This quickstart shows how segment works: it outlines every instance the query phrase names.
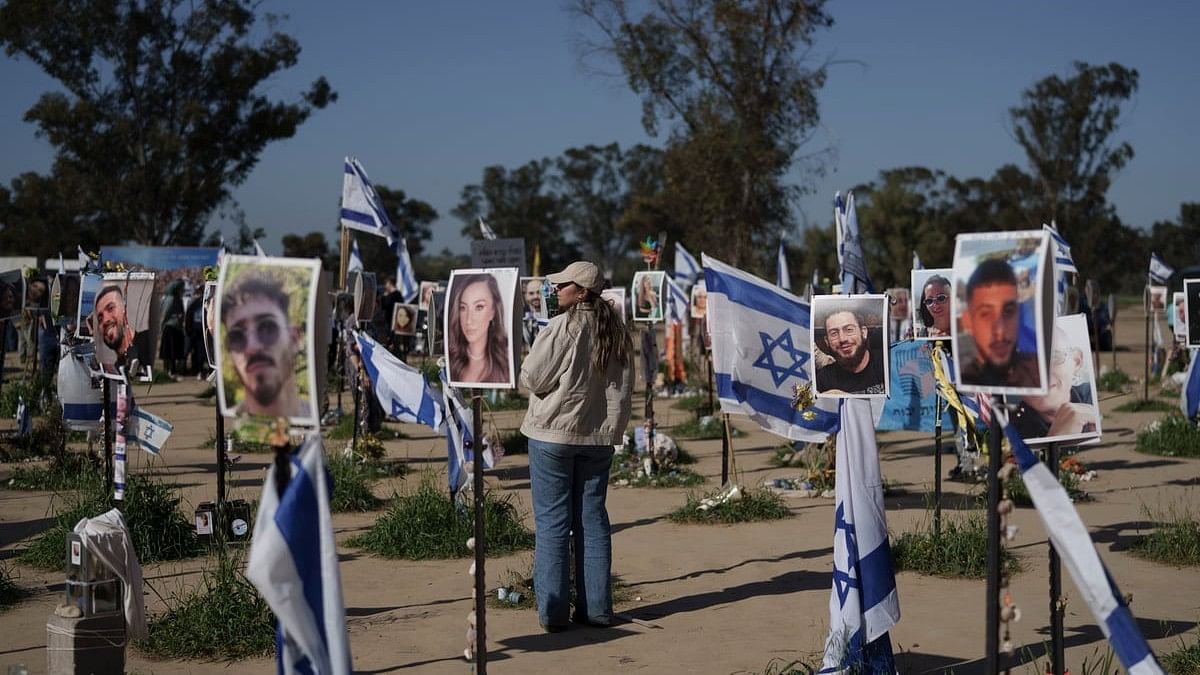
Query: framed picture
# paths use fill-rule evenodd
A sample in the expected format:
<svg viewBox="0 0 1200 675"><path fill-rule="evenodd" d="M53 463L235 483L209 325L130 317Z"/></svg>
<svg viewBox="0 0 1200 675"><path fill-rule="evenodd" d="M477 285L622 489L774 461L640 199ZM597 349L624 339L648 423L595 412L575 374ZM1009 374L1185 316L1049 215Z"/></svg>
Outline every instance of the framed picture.
<svg viewBox="0 0 1200 675"><path fill-rule="evenodd" d="M215 328L216 316L217 281L206 281L202 293L202 320L203 340L207 362L210 368L216 368L216 352L213 341Z"/></svg>
<svg viewBox="0 0 1200 675"><path fill-rule="evenodd" d="M1200 347L1200 279L1185 279L1184 283L1186 331L1187 339L1186 343L1188 347Z"/></svg>
<svg viewBox="0 0 1200 675"><path fill-rule="evenodd" d="M1172 296L1172 325L1175 342L1182 344L1187 344L1187 335L1186 292L1174 292Z"/></svg>
<svg viewBox="0 0 1200 675"><path fill-rule="evenodd" d="M446 294L443 330L445 362L451 386L499 389L508 389L516 386L517 336L518 317L514 314L517 304L518 268L489 268L457 270L452 271Z"/></svg>
<svg viewBox="0 0 1200 675"><path fill-rule="evenodd" d="M135 360L142 365L150 365L153 361L158 335L157 304L154 293L155 272L117 272L104 274L94 298L91 314L88 318L91 333L95 338L96 359L106 374L116 374L120 366L127 366L132 373Z"/></svg>
<svg viewBox="0 0 1200 675"><path fill-rule="evenodd" d="M646 321L651 322L664 320L664 298L665 272L657 271L639 271L634 274L631 291L633 300L632 311L634 321Z"/></svg>
<svg viewBox="0 0 1200 675"><path fill-rule="evenodd" d="M24 308L27 294L25 281L22 271L18 269L0 273L0 321L19 319Z"/></svg>
<svg viewBox="0 0 1200 675"><path fill-rule="evenodd" d="M887 396L889 383L888 330L889 302L885 294L843 296L825 295L813 297L811 307L811 328L810 332L814 393L819 396L846 398L870 398Z"/></svg>
<svg viewBox="0 0 1200 675"><path fill-rule="evenodd" d="M99 273L81 272L80 279L79 301L77 306L75 336L82 339L92 339L92 331L90 318L93 313L96 294L100 291L100 286L103 281L103 275Z"/></svg>
<svg viewBox="0 0 1200 675"><path fill-rule="evenodd" d="M1156 314L1163 313L1166 307L1167 295L1168 291L1166 286L1152 285L1148 287L1148 295L1149 309Z"/></svg>
<svg viewBox="0 0 1200 675"><path fill-rule="evenodd" d="M889 307L888 318L888 339L892 342L911 338L912 327L910 295L908 288L888 288L886 292Z"/></svg>
<svg viewBox="0 0 1200 675"><path fill-rule="evenodd" d="M956 242L952 281L954 287L952 310L954 316L952 346L958 387L963 391L1013 395L1042 395L1046 394L1048 346L1054 308L1049 239L1046 232L1039 230L958 235Z"/></svg>
<svg viewBox="0 0 1200 675"><path fill-rule="evenodd" d="M952 269L948 268L911 270L911 297L917 299L911 303L913 335L914 339L923 340L946 339L951 338L952 275Z"/></svg>
<svg viewBox="0 0 1200 675"><path fill-rule="evenodd" d="M377 288L375 273L355 271L350 275L354 283L351 289L353 293L355 320L359 323L368 323L372 321L375 313L376 306Z"/></svg>
<svg viewBox="0 0 1200 675"><path fill-rule="evenodd" d="M393 309L392 324L392 330L396 335L407 336L411 336L416 335L419 309L417 304L406 304L396 303Z"/></svg>
<svg viewBox="0 0 1200 675"><path fill-rule="evenodd" d="M545 287L547 283L544 276L535 277L520 277L520 290L523 301L523 312L539 319L548 320L548 316Z"/></svg>
<svg viewBox="0 0 1200 675"><path fill-rule="evenodd" d="M37 313L48 313L50 302L50 283L45 277L30 277L26 279L26 295L25 310Z"/></svg>
<svg viewBox="0 0 1200 675"><path fill-rule="evenodd" d="M429 303L432 296L435 292L442 289L441 285L435 281L421 281L419 285L418 304L419 310L425 312L429 311Z"/></svg>
<svg viewBox="0 0 1200 675"><path fill-rule="evenodd" d="M443 330L446 295L445 290L435 289L430 298L426 315L426 327L427 353L431 355L444 354L444 337Z"/></svg>
<svg viewBox="0 0 1200 675"><path fill-rule="evenodd" d="M627 320L626 311L626 289L623 287L606 288L601 291L601 299L609 303L614 309L623 322Z"/></svg>
<svg viewBox="0 0 1200 675"><path fill-rule="evenodd" d="M320 260L310 259L246 256L226 256L218 278L214 336L217 358L218 403L223 416L238 418L238 431L245 436L246 430L268 432L274 419L285 418L291 426L313 427L318 424L316 326L316 301L319 296Z"/></svg>
<svg viewBox="0 0 1200 675"><path fill-rule="evenodd" d="M1082 313L1057 317L1054 325L1048 369L1047 389L1045 395L1027 395L1019 398L1017 407L1010 417L1011 422L1026 442L1032 445L1050 443L1074 444L1085 443L1100 438L1102 418L1099 410L1096 383L1086 317Z"/></svg>
<svg viewBox="0 0 1200 675"><path fill-rule="evenodd" d="M707 292L704 279L700 278L692 287L690 291L690 316L694 319L701 319L705 318L707 311Z"/></svg>
<svg viewBox="0 0 1200 675"><path fill-rule="evenodd" d="M80 274L76 272L68 272L54 275L51 283L50 302L51 317L56 324L73 326L77 317L80 291Z"/></svg>

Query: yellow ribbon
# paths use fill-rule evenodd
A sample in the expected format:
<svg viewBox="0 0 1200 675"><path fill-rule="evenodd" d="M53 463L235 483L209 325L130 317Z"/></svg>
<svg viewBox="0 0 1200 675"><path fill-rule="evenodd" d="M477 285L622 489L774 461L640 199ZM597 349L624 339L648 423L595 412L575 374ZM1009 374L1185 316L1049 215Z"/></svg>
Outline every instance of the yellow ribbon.
<svg viewBox="0 0 1200 675"><path fill-rule="evenodd" d="M965 407L945 371L942 364L942 348L940 342L934 342L931 354L934 376L942 397L946 400L956 418L957 426L966 431L970 444L981 451L985 450L978 442L976 431L976 416Z"/></svg>

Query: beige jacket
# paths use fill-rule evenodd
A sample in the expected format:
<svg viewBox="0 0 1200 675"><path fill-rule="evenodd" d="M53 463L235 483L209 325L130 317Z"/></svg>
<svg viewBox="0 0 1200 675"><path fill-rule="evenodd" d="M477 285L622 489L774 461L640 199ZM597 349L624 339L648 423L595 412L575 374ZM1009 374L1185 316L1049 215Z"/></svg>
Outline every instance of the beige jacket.
<svg viewBox="0 0 1200 675"><path fill-rule="evenodd" d="M624 365L611 361L605 374L594 374L590 363L596 320L591 303L580 303L576 308L553 318L539 334L521 368L520 383L530 391L530 403L520 431L526 436L540 441L573 445L613 445L621 443L630 418L633 383L632 354Z"/></svg>

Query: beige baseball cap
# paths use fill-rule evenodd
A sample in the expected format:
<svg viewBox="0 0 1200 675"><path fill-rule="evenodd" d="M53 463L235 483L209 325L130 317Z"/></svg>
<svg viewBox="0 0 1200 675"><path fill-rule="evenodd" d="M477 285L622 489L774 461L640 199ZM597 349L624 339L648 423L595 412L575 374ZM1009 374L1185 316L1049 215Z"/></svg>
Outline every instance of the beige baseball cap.
<svg viewBox="0 0 1200 675"><path fill-rule="evenodd" d="M577 261L569 264L563 271L547 275L547 280L556 285L565 283L572 282L584 288L598 293L604 287L604 278L600 270L595 264L584 261Z"/></svg>

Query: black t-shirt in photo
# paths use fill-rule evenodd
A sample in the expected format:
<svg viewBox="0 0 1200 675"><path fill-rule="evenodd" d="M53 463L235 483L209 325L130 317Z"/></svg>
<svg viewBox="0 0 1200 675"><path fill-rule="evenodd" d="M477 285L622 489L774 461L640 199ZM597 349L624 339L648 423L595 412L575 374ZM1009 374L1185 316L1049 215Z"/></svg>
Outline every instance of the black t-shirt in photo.
<svg viewBox="0 0 1200 675"><path fill-rule="evenodd" d="M884 367L882 354L875 350L870 350L870 357L867 367L857 373L850 372L839 365L836 361L818 370L816 374L816 381L817 391L821 393L837 390L849 394L886 394L885 386Z"/></svg>

